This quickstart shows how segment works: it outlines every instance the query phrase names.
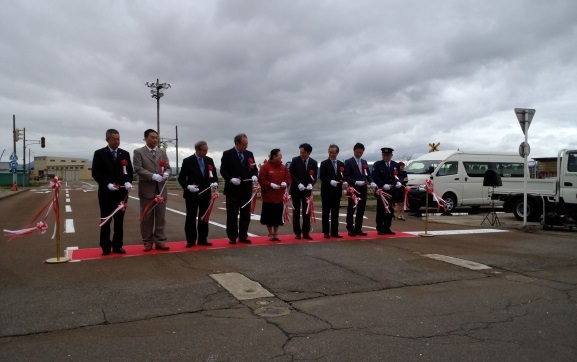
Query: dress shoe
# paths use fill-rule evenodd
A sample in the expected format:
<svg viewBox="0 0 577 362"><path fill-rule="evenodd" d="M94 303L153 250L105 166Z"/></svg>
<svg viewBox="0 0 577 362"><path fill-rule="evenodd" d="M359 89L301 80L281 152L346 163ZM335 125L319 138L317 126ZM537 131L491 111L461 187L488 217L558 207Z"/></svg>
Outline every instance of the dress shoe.
<svg viewBox="0 0 577 362"><path fill-rule="evenodd" d="M377 234L380 235L386 235L386 232L384 231L377 231Z"/></svg>
<svg viewBox="0 0 577 362"><path fill-rule="evenodd" d="M233 245L237 243L236 240L237 239L229 239L229 244Z"/></svg>
<svg viewBox="0 0 577 362"><path fill-rule="evenodd" d="M300 240L301 239L301 235L299 234L295 234L295 239Z"/></svg>
<svg viewBox="0 0 577 362"><path fill-rule="evenodd" d="M152 245L145 245L144 250L144 252L148 252L152 250Z"/></svg>
<svg viewBox="0 0 577 362"><path fill-rule="evenodd" d="M395 235L395 232L391 231L393 230L388 229L386 231L385 229L385 234Z"/></svg>
<svg viewBox="0 0 577 362"><path fill-rule="evenodd" d="M110 250L103 250L102 255L105 256L110 254L111 253Z"/></svg>
<svg viewBox="0 0 577 362"><path fill-rule="evenodd" d="M126 251L122 248L113 248L112 251L113 253L122 254L126 254Z"/></svg>
<svg viewBox="0 0 577 362"><path fill-rule="evenodd" d="M185 248L190 248L195 246L195 243L194 242L188 243L187 241L187 245L186 243Z"/></svg>
<svg viewBox="0 0 577 362"><path fill-rule="evenodd" d="M161 250L166 251L170 249L171 248L165 245L156 245L155 248L157 250Z"/></svg>
<svg viewBox="0 0 577 362"><path fill-rule="evenodd" d="M327 233L324 233L324 238L325 238L329 239L330 237L331 236Z"/></svg>
<svg viewBox="0 0 577 362"><path fill-rule="evenodd" d="M303 234L303 238L309 240L313 240L313 239L310 235L306 234Z"/></svg>
<svg viewBox="0 0 577 362"><path fill-rule="evenodd" d="M271 241L276 242L282 241L277 237L275 235L275 238L274 236L272 240L271 238Z"/></svg>
<svg viewBox="0 0 577 362"><path fill-rule="evenodd" d="M241 243L250 244L251 242L251 240L247 239L240 239L239 237L239 242Z"/></svg>
<svg viewBox="0 0 577 362"><path fill-rule="evenodd" d="M329 236L333 237L338 238L343 238L343 235L337 234L332 234Z"/></svg>
<svg viewBox="0 0 577 362"><path fill-rule="evenodd" d="M199 241L198 243L199 247L200 245L203 246L210 246L214 245L210 242L206 241Z"/></svg>
<svg viewBox="0 0 577 362"><path fill-rule="evenodd" d="M353 231L348 231L348 235L352 237L356 236L356 233Z"/></svg>
<svg viewBox="0 0 577 362"><path fill-rule="evenodd" d="M355 234L361 236L367 236L368 234L366 232L360 231L356 231Z"/></svg>

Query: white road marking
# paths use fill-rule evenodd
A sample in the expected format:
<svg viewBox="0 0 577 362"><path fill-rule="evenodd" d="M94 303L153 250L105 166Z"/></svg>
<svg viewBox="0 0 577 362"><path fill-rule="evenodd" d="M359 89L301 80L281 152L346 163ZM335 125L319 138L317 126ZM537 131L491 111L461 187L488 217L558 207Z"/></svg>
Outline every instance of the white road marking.
<svg viewBox="0 0 577 362"><path fill-rule="evenodd" d="M212 278L224 288L230 292L237 300L246 300L270 297L274 297L274 295L264 288L257 282L251 280L242 274L236 273L224 273L220 274L210 274L209 276Z"/></svg>
<svg viewBox="0 0 577 362"><path fill-rule="evenodd" d="M429 258L441 261L459 266L473 270L479 270L492 269L490 266L463 259L437 254L425 254L422 256Z"/></svg>
<svg viewBox="0 0 577 362"><path fill-rule="evenodd" d="M72 212L71 206L69 205L65 205L65 212Z"/></svg>
<svg viewBox="0 0 577 362"><path fill-rule="evenodd" d="M70 203L70 198L66 198L66 203Z"/></svg>
<svg viewBox="0 0 577 362"><path fill-rule="evenodd" d="M74 222L73 224L73 219L66 219L65 222L65 233L75 233Z"/></svg>
<svg viewBox="0 0 577 362"><path fill-rule="evenodd" d="M168 195L178 196L182 196L180 194L168 193Z"/></svg>
<svg viewBox="0 0 577 362"><path fill-rule="evenodd" d="M472 229L468 230L452 230L430 231L426 232L433 235L455 235L474 234L489 233L493 233L508 232L507 230L493 229ZM412 235L417 235L423 233L423 231L408 231L404 232Z"/></svg>

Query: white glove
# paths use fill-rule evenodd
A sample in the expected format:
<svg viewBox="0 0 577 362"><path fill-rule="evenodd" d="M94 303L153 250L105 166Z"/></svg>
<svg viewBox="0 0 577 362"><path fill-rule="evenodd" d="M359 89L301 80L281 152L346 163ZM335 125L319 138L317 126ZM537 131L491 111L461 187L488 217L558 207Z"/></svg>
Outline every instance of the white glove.
<svg viewBox="0 0 577 362"><path fill-rule="evenodd" d="M169 177L169 173L168 172L164 172L163 176L162 177L165 182Z"/></svg>
<svg viewBox="0 0 577 362"><path fill-rule="evenodd" d="M343 183L343 187L346 188L350 185L347 184L349 183L345 181Z"/></svg>
<svg viewBox="0 0 577 362"><path fill-rule="evenodd" d="M214 182L210 184L210 187L214 189L218 188L218 182Z"/></svg>
<svg viewBox="0 0 577 362"><path fill-rule="evenodd" d="M286 182L283 181L280 185L282 188L286 188L287 186Z"/></svg>
<svg viewBox="0 0 577 362"><path fill-rule="evenodd" d="M252 182L256 183L257 181L258 183L258 177L256 176L252 176Z"/></svg>
<svg viewBox="0 0 577 362"><path fill-rule="evenodd" d="M127 181L124 185L125 189L128 191L132 188L132 184L128 182Z"/></svg>
<svg viewBox="0 0 577 362"><path fill-rule="evenodd" d="M371 189L372 188L377 188L377 187L376 183L372 182L370 184Z"/></svg>
<svg viewBox="0 0 577 362"><path fill-rule="evenodd" d="M383 190L387 190L386 191L391 189L391 185L387 184L384 184L382 188Z"/></svg>
<svg viewBox="0 0 577 362"><path fill-rule="evenodd" d="M300 191L304 191L305 190L305 186L301 183L298 184L298 188Z"/></svg>
<svg viewBox="0 0 577 362"><path fill-rule="evenodd" d="M365 185L365 181L356 181L355 184L357 186L361 186Z"/></svg>
<svg viewBox="0 0 577 362"><path fill-rule="evenodd" d="M117 191L118 189L119 188L114 185L115 184L109 183L107 186L109 190L113 191Z"/></svg>
<svg viewBox="0 0 577 362"><path fill-rule="evenodd" d="M157 174L153 174L152 176L152 180L158 182L164 181L163 180L163 179L161 175Z"/></svg>
<svg viewBox="0 0 577 362"><path fill-rule="evenodd" d="M240 185L241 181L240 179L236 178L231 178L230 182L234 185L238 185L236 186Z"/></svg>
<svg viewBox="0 0 577 362"><path fill-rule="evenodd" d="M188 185L187 188L190 192L195 193L199 191L199 187L196 185Z"/></svg>
<svg viewBox="0 0 577 362"><path fill-rule="evenodd" d="M337 187L338 183L336 180L331 180L330 182L331 186L336 187Z"/></svg>
<svg viewBox="0 0 577 362"><path fill-rule="evenodd" d="M279 185L278 185L274 183L270 183L270 187L273 189L275 189L275 190L280 188Z"/></svg>
<svg viewBox="0 0 577 362"><path fill-rule="evenodd" d="M308 184L306 187L306 190L312 190L313 189L313 185L312 184Z"/></svg>
<svg viewBox="0 0 577 362"><path fill-rule="evenodd" d="M397 181L397 183L395 185L396 189L397 188L403 187L402 186L401 182Z"/></svg>

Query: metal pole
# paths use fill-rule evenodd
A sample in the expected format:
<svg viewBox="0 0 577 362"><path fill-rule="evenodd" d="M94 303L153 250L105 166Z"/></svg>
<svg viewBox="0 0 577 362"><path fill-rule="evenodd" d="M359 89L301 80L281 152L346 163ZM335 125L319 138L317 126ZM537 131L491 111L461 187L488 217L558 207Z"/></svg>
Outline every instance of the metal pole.
<svg viewBox="0 0 577 362"><path fill-rule="evenodd" d="M157 92L156 96L157 102L157 129L156 129L159 140L160 140L159 117L159 106L160 102L159 85L159 80L157 77L156 88Z"/></svg>
<svg viewBox="0 0 577 362"><path fill-rule="evenodd" d="M178 126L175 126L176 132L176 175L178 175L179 171L178 153L179 152L178 143Z"/></svg>
<svg viewBox="0 0 577 362"><path fill-rule="evenodd" d="M523 206L524 210L523 215L523 227L525 227L527 222L527 185L528 171L528 167L527 152L524 152L524 193ZM528 110L524 110L524 123L525 145L528 144L528 124L529 126L528 117L529 117Z"/></svg>
<svg viewBox="0 0 577 362"><path fill-rule="evenodd" d="M16 155L16 141L15 136L16 132L15 121L15 115L13 115L13 153L15 157ZM13 184L17 182L17 172L13 174Z"/></svg>
<svg viewBox="0 0 577 362"><path fill-rule="evenodd" d="M22 185L23 187L27 185L25 185L26 167L26 143L25 128L23 128L23 176Z"/></svg>

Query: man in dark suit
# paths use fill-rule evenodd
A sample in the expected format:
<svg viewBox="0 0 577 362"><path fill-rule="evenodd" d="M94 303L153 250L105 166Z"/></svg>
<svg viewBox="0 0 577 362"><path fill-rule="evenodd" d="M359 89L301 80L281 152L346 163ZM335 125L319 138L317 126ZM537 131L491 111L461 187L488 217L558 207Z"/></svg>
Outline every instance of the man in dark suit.
<svg viewBox="0 0 577 362"><path fill-rule="evenodd" d="M355 203L352 197L349 198L347 209L346 223L349 236L365 236L368 234L362 231L363 218L365 210L368 186L373 187L377 187L372 181L371 173L368 167L367 161L361 158L365 149L364 145L360 143L356 143L353 148L354 156L345 161L345 179L349 185L353 187L359 193L355 195L360 199L357 204L356 209L356 217L355 214Z"/></svg>
<svg viewBox="0 0 577 362"><path fill-rule="evenodd" d="M114 129L107 129L106 134L107 147L95 151L92 164L92 176L99 186L98 191L98 196L101 218L106 218L118 207L120 202L127 202L127 193L132 188L133 170L129 152L119 148L120 142L119 132ZM115 253L125 254L123 247L123 230L124 210L120 210L114 214L114 216L101 226L100 233L100 245L103 255L108 255L111 251ZM114 219L114 232L112 240L110 240L111 224Z"/></svg>
<svg viewBox="0 0 577 362"><path fill-rule="evenodd" d="M185 233L187 241L186 248L193 247L198 239L198 245L211 246L212 244L207 240L209 228L208 223L200 219L205 213L210 205L211 193L207 188L218 188L218 177L216 173L216 169L212 158L206 156L208 151L208 144L204 141L198 141L195 145L195 154L184 159L180 173L177 180L184 190L183 195L186 205ZM198 230L197 227L197 216L198 218Z"/></svg>
<svg viewBox="0 0 577 362"><path fill-rule="evenodd" d="M299 156L293 158L290 165L289 170L291 175L292 181L289 192L291 196L294 208L293 213L293 230L296 239L301 239L301 234L304 239L312 240L310 233L311 226L310 219L310 215L306 214L307 206L307 198L312 196L312 190L317 180L318 168L317 161L309 157L312 151L312 147L309 143L304 143L299 146ZM302 229L300 224L301 209L302 211Z"/></svg>
<svg viewBox="0 0 577 362"><path fill-rule="evenodd" d="M377 187L392 196L387 200L389 204L387 212L383 203L379 196L377 199L376 227L378 235L382 235L389 234L394 235L395 233L390 229L393 217L395 201L397 198L397 192L403 186L399 179L395 177L395 170L398 176L399 171L399 167L397 163L391 160L394 149L387 147L381 148L382 156L382 160L375 162L373 166L373 177Z"/></svg>
<svg viewBox="0 0 577 362"><path fill-rule="evenodd" d="M243 206L250 200L252 193L252 188L253 184L258 182L258 170L254 158L253 153L247 150L248 144L248 139L246 134L242 133L235 136L234 140L235 146L222 154L220 173L225 181L224 193L226 197L227 221L226 230L230 244L236 244L236 239L243 243L248 243L252 242L248 238L248 229L250 222L250 205Z"/></svg>
<svg viewBox="0 0 577 362"><path fill-rule="evenodd" d="M340 168L344 168L344 163L336 159L339 153L339 148L336 144L331 144L328 149L328 159L321 162L320 167L321 189L322 211L322 230L325 238L335 237L343 238L338 232L339 222L339 214L340 202L342 195L343 182L345 182L343 173Z"/></svg>

